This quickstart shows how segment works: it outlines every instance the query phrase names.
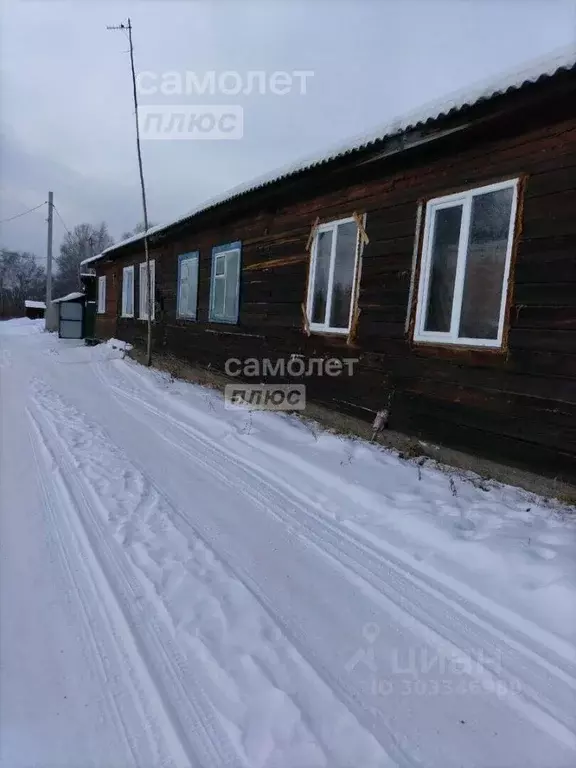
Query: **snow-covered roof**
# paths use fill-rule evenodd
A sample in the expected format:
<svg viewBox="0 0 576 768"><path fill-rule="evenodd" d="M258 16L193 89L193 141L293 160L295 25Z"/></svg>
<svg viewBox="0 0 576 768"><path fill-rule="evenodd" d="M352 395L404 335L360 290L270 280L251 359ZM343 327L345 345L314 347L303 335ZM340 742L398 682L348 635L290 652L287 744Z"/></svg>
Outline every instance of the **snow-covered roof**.
<svg viewBox="0 0 576 768"><path fill-rule="evenodd" d="M454 92L447 98L430 102L420 108L389 121L366 133L361 134L337 145L327 152L306 157L243 183L205 201L182 216L165 224L149 228L146 233L139 233L107 248L99 254L82 261L82 265L89 264L126 245L142 240L146 234L150 237L225 202L298 173L329 162L338 158L366 148L375 143L423 126L477 104L553 76L560 72L576 69L576 46L572 45L525 64L520 68L497 77L484 80L470 87Z"/></svg>
<svg viewBox="0 0 576 768"><path fill-rule="evenodd" d="M45 302L41 301L29 300L25 300L25 307L28 308L42 309L46 309L46 305Z"/></svg>
<svg viewBox="0 0 576 768"><path fill-rule="evenodd" d="M52 303L61 303L74 300L85 296L85 294L81 292L72 292L64 296L53 300Z"/></svg>
<svg viewBox="0 0 576 768"><path fill-rule="evenodd" d="M85 266L91 263L100 259L107 252L127 243L131 242L131 240L135 240L140 239L137 237L132 237L126 239L115 245L111 246L99 254L95 255L84 260L80 262L80 266ZM156 228L154 227L149 229L149 234Z"/></svg>

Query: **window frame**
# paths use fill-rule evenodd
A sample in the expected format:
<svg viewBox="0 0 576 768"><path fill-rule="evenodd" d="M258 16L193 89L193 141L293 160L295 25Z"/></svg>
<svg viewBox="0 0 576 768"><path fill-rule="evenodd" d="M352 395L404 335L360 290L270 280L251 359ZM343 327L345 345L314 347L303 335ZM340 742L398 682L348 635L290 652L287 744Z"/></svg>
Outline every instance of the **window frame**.
<svg viewBox="0 0 576 768"><path fill-rule="evenodd" d="M199 260L200 254L199 250L183 253L178 256L177 294L176 318L189 321L197 321L198 315L199 276ZM196 293L195 310L194 315L184 314L180 311L180 296L181 274L182 262L195 260L196 264Z"/></svg>
<svg viewBox="0 0 576 768"><path fill-rule="evenodd" d="M455 193L430 199L426 204L424 229L420 259L420 268L413 337L414 342L439 345L499 349L503 345L512 256L514 250L520 177L472 188ZM473 197L509 188L514 189L511 207L498 323L498 333L496 339L484 339L458 336L463 304L463 293L466 272ZM429 331L424 330L429 296L432 256L432 244L437 211L462 205L462 211L454 287L450 328L449 332Z"/></svg>
<svg viewBox="0 0 576 768"><path fill-rule="evenodd" d="M134 303L134 297L135 293L134 288L134 265L130 265L123 268L122 277L122 308L121 317L126 318L134 318L134 312L135 308ZM132 276L131 285L131 297L132 313L128 313L126 310L127 298L128 294L126 290L126 275L130 272Z"/></svg>
<svg viewBox="0 0 576 768"><path fill-rule="evenodd" d="M143 274L146 275L146 261L144 261L139 263L139 289L138 294L139 298L138 319L145 321L148 320L146 303L142 300L145 298L142 291L143 278ZM152 289L151 294L151 320L155 321L155 259L149 259Z"/></svg>
<svg viewBox="0 0 576 768"><path fill-rule="evenodd" d="M317 226L314 232L314 239L312 244L308 279L308 286L306 304L306 314L309 332L317 333L327 333L347 336L351 331L352 321L357 303L357 289L360 265L362 242L360 227L356 218L352 216L328 222ZM323 232L333 231L330 258L325 319L330 318L333 296L333 282L338 225L355 222L357 229L353 280L352 287L350 309L347 328L330 327L328 323L312 323L314 285L317 261L318 236ZM366 216L364 213L362 220L365 229L366 223Z"/></svg>
<svg viewBox="0 0 576 768"><path fill-rule="evenodd" d="M104 275L98 277L98 283L97 306L97 314L106 314L106 276Z"/></svg>
<svg viewBox="0 0 576 768"><path fill-rule="evenodd" d="M241 240L214 247L213 246L212 253L210 285L209 320L211 322L231 324L233 325L238 324L240 311L240 284L242 268L242 247ZM226 295L227 279L226 260L224 257L224 272L221 276L216 274L216 266L218 258L238 250L239 255L238 262L238 272L236 284L236 312L235 317L222 315L215 315L214 310L215 286L217 279L224 279L224 298Z"/></svg>

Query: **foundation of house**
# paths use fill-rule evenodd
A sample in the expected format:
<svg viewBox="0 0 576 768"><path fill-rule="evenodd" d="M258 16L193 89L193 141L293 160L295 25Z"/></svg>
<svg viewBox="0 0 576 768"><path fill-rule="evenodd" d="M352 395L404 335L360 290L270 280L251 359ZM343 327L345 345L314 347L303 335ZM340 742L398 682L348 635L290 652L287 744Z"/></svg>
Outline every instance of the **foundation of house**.
<svg viewBox="0 0 576 768"><path fill-rule="evenodd" d="M335 433L372 442L397 452L400 458L415 464L434 461L440 470L450 473L456 471L465 476L473 483L483 483L491 480L519 487L547 498L556 499L576 509L576 486L551 478L500 463L384 428L374 436L371 425L357 418L334 411L324 406L307 401L305 414L300 412L295 413L301 418L317 424L322 428ZM221 391L235 380L220 373L207 368L195 367L169 354L155 353L153 361L154 368L168 373L174 378L195 383ZM145 351L135 346L129 353L130 357L140 364L145 364Z"/></svg>

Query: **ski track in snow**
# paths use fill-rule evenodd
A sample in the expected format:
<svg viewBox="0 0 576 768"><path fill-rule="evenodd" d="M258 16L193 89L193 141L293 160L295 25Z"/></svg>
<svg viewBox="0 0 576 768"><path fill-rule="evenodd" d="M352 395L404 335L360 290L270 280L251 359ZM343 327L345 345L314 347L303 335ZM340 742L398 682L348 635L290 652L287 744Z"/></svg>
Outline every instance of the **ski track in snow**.
<svg viewBox="0 0 576 768"><path fill-rule="evenodd" d="M124 618L118 622L120 626L121 642L132 649L128 654L132 665L139 668L145 678L151 673L156 682L152 698L157 700L157 708L165 708L169 714L163 727L169 733L175 730L179 733L172 741L169 753L182 756L177 761L178 765L189 766L199 759L202 766L237 765L226 752L226 740L218 734L209 733L215 722L211 708L206 706L203 711L192 699L197 687L189 669L175 647L166 626L161 624L154 612L147 603L143 586L128 569L117 543L108 538L95 512L94 501L87 498L86 491L76 480L74 467L56 448L67 449L40 413L31 413L43 445L57 469L62 483L57 499L58 507L67 511L67 518L71 527L77 526L76 515L81 525L82 536L85 540L82 553L92 564L91 573L95 581L103 583L104 603L112 614L120 611ZM172 700L163 700L162 685L169 685ZM194 734L194 742L190 741L190 734Z"/></svg>
<svg viewBox="0 0 576 768"><path fill-rule="evenodd" d="M40 381L34 381L31 416L73 499L65 504L71 515L78 514L109 588L124 613L128 625L139 628L134 637L141 640L140 653L156 681L161 698L189 760L203 766L307 766L352 766L357 759L363 767L394 765L372 735L362 728L293 648L265 611L254 606L253 594L230 574L198 536L194 542L182 535L171 521L177 512L146 477L107 438L102 431ZM306 712L285 690L306 691ZM119 547L128 553L134 572L128 570ZM114 542L105 534L110 525ZM105 508L99 498L108 499Z"/></svg>
<svg viewBox="0 0 576 768"><path fill-rule="evenodd" d="M164 429L157 433L174 447L186 453L222 482L249 496L253 502L299 532L325 556L334 560L349 573L394 620L418 631L422 637L446 655L459 657L486 690L499 694L502 700L539 728L571 749L576 745L574 708L576 684L574 650L569 644L507 611L502 610L470 589L459 590L457 582L431 577L430 570L413 562L409 565L401 552L381 541L373 547L365 537L355 536L353 530L344 530L316 510L317 504L284 482L209 439L202 432L158 409L142 395L142 387L121 386L108 377L107 385L117 396L137 404L141 415L144 411L170 426L172 436ZM354 706L351 695L341 690L342 697L348 706ZM342 689L342 683L331 678L330 683L335 690ZM554 699L550 699L550 676L554 677ZM141 379L128 365L122 371ZM461 619L454 623L454 613Z"/></svg>
<svg viewBox="0 0 576 768"><path fill-rule="evenodd" d="M93 551L76 523L74 503L58 466L33 416L31 422L31 441L49 524L49 532L65 574L68 594L72 594L82 620L83 647L89 649L96 665L87 660L90 669L95 667L106 696L106 707L101 709L101 718L111 713L123 735L127 752L131 757L130 763L137 767L148 764L169 768L175 765L173 759L179 752L178 743L166 745L163 733L172 729L159 727L147 703L156 697L143 687L141 678L134 674L134 655L130 656L126 649L126 634L122 619L113 618L114 606L96 590L93 570L86 566L84 558L80 561L84 566L84 579L78 575L77 568L79 560L73 553L82 551L88 559ZM119 704L126 687L152 737L152 747L149 751L144 743L148 734L139 734L138 740L133 737L140 724L133 720L127 723L123 709ZM103 624L112 643L103 642L101 636ZM118 663L113 666L110 659L111 647L116 652ZM96 616L91 616L90 609L94 606L101 606ZM61 514L64 510L69 525L63 525ZM125 673L120 680L117 674L119 668Z"/></svg>
<svg viewBox="0 0 576 768"><path fill-rule="evenodd" d="M410 473L387 454L338 474L338 461L323 461L322 452L332 450L327 439L312 444L312 450L298 452L297 444L310 428L271 416L225 412L210 391L170 384L104 346L89 350L34 333L30 323L14 323L1 332L19 337L6 349L13 395L1 404L16 402L21 409L9 425L28 427L37 492L31 489L31 505L46 521L46 540L55 564L49 596L62 591L95 694L94 711L78 719L87 730L95 713L114 746L116 766L146 768L454 768L461 766L559 768L576 764L576 660L566 599L573 585L564 560L572 533L558 521L530 520L525 502L506 492L498 499L504 513L478 491L452 500L445 475L429 473L415 488L393 473ZM533 538L519 550L473 540L508 522L525 521ZM508 573L515 581L503 596L481 577L494 563L500 578ZM14 756L27 719L16 710L9 727ZM525 606L530 582L543 589L535 610ZM449 534L435 523L433 505L444 503ZM385 466L385 494L367 474ZM548 597L558 601L559 619L546 622ZM82 767L101 768L105 746L99 757L87 755ZM7 528L18 547L26 544L20 527ZM18 480L4 500L19 505ZM473 561L469 572L460 566L464 550ZM509 553L515 559L509 568L498 566ZM360 444L344 443L350 459ZM62 365L78 372L75 386ZM443 697L438 685L455 686ZM424 525L410 538L415 521ZM53 700L40 684L42 699Z"/></svg>
<svg viewBox="0 0 576 768"><path fill-rule="evenodd" d="M567 663L576 675L576 654L574 646L548 631L500 605L466 585L408 555L402 550L371 534L353 521L344 520L337 524L335 516L325 512L322 504L273 472L242 457L239 450L229 450L202 432L196 425L187 423L159 409L143 395L144 388L151 383L130 365L125 365L122 372L135 379L135 387L125 381L122 386L108 374L108 379L100 366L95 367L95 372L114 393L142 407L181 433L171 444L181 451L183 447L182 435L198 451L198 445L221 454L221 458L210 466L218 470L218 477L226 481L227 474L222 469L222 458L231 461L247 475L248 481L245 487L249 493L253 481L288 501L307 517L312 516L347 539L353 536L358 543L392 559L396 564L418 574L424 580L437 587L444 587L447 594L481 616L484 612L490 616L489 624L494 631L499 623L504 624L510 640L516 629L527 642L533 640L537 648L543 649ZM378 511L376 502L363 489L360 493L357 487L340 481L338 477L317 467L311 467L290 452L268 444L260 445L257 439L249 441L251 449L277 459L276 465L291 464L293 468L321 481L327 488L335 486L355 505L366 505L369 511ZM248 442L248 437L242 434L241 439ZM544 657L538 656L537 661L544 662ZM193 416L193 412L187 409L187 415Z"/></svg>

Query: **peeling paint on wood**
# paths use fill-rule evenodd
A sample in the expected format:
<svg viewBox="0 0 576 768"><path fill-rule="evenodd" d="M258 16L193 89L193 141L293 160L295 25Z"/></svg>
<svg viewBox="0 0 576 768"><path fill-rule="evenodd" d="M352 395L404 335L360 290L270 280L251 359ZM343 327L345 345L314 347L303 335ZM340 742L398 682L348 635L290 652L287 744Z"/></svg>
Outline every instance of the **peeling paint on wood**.
<svg viewBox="0 0 576 768"><path fill-rule="evenodd" d="M306 262L309 257L305 254L303 255L293 256L284 258L272 259L245 266L242 271L247 272L259 270L271 269Z"/></svg>

